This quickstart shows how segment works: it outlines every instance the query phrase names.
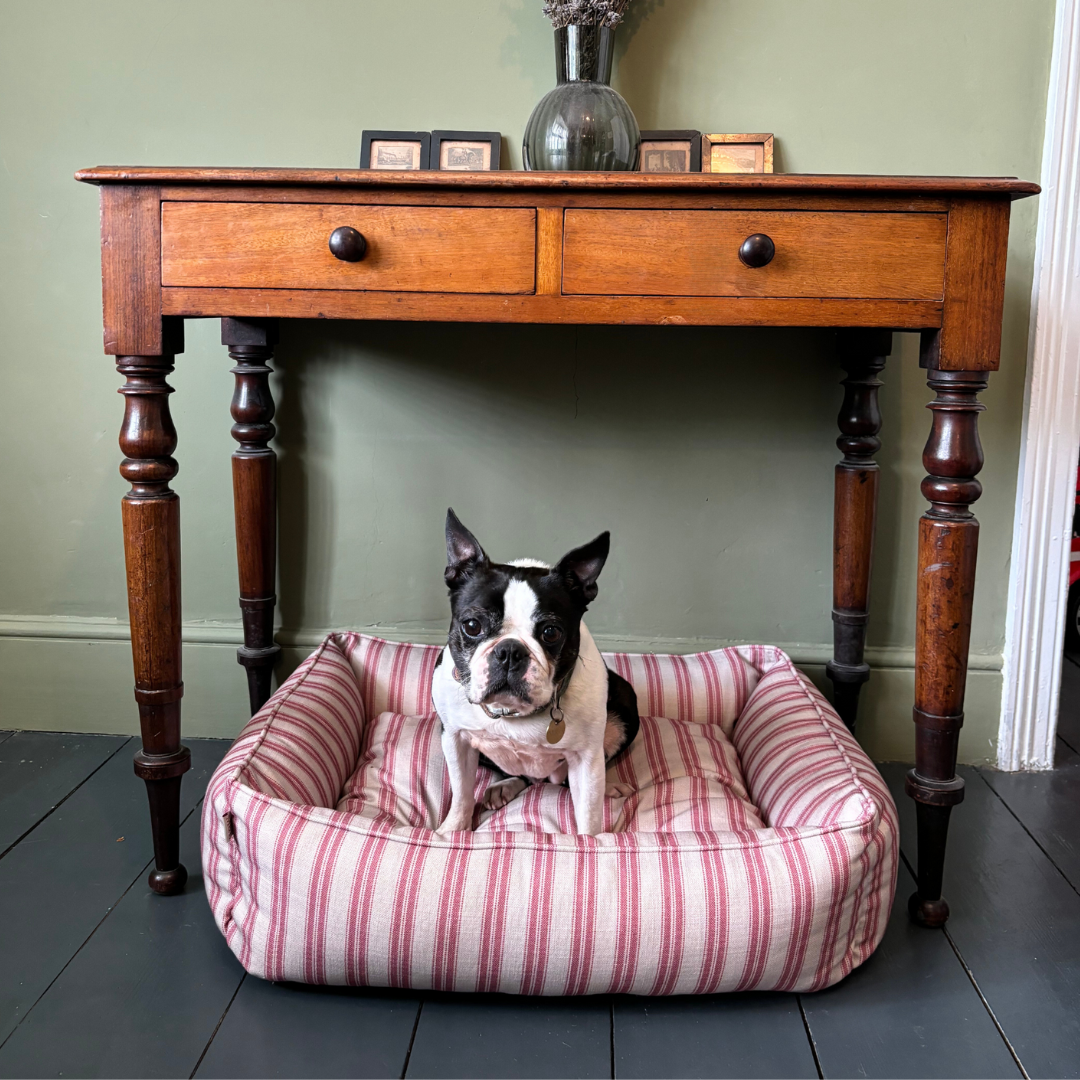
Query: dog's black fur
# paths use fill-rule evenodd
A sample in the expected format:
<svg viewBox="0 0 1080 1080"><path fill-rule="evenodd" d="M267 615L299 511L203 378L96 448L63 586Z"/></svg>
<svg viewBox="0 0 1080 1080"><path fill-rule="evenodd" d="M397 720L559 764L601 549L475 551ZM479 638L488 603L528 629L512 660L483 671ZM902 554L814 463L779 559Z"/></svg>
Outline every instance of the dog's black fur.
<svg viewBox="0 0 1080 1080"><path fill-rule="evenodd" d="M622 729L622 741L617 750L607 758L609 763L631 745L637 735L640 725L636 693L630 683L617 673L608 668L608 696L607 701L608 723Z"/></svg>

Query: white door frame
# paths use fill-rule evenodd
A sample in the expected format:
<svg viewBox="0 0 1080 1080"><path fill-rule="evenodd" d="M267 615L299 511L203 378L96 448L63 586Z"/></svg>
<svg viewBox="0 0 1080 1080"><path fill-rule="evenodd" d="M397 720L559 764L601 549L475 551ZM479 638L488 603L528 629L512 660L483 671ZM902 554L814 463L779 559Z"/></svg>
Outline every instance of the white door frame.
<svg viewBox="0 0 1080 1080"><path fill-rule="evenodd" d="M1053 768L1065 610L1080 428L1080 244L1080 0L1058 0L1047 107L1029 339L1024 421L1015 513L1004 653L1002 699L998 746L998 768L1011 771Z"/></svg>

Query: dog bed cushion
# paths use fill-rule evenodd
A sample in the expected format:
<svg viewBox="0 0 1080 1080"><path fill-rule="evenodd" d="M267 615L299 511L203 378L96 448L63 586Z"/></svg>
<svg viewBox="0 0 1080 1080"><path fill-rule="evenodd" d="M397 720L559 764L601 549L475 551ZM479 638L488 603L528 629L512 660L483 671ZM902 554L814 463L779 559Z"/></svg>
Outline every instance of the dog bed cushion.
<svg viewBox="0 0 1080 1080"><path fill-rule="evenodd" d="M203 809L203 875L214 918L247 971L277 981L556 995L618 992L657 995L757 989L809 991L836 983L871 954L884 932L895 886L899 841L895 808L882 779L827 702L780 650L759 645L687 656L610 654L605 661L633 684L643 724L634 745L611 765L608 776L630 794L605 799L605 832L593 838L574 834L569 789L538 783L498 811L478 809L472 833L435 834L451 799L429 687L439 649L344 633L329 636L249 722L211 779ZM482 768L476 781L479 798L493 777Z"/></svg>

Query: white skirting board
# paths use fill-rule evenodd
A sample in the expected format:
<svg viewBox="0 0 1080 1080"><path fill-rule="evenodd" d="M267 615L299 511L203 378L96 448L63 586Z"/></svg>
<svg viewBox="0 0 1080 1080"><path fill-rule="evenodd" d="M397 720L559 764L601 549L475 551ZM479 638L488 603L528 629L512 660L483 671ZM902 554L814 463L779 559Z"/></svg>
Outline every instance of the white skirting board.
<svg viewBox="0 0 1080 1080"><path fill-rule="evenodd" d="M1003 770L1049 769L1053 766L1071 531L1080 430L1080 245L1077 233L1080 220L1080 0L1058 0L1047 109L1030 333L1024 424L1014 526L1004 656L1004 687L999 728L997 764Z"/></svg>

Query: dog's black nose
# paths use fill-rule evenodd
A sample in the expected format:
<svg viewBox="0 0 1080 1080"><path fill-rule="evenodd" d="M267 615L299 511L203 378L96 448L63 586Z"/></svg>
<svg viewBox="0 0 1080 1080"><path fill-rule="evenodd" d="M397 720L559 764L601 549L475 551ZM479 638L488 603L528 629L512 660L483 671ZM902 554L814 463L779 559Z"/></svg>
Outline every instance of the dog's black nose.
<svg viewBox="0 0 1080 1080"><path fill-rule="evenodd" d="M527 668L530 656L528 651L520 641L513 639L506 639L498 643L492 652L496 661L508 675L520 673Z"/></svg>

